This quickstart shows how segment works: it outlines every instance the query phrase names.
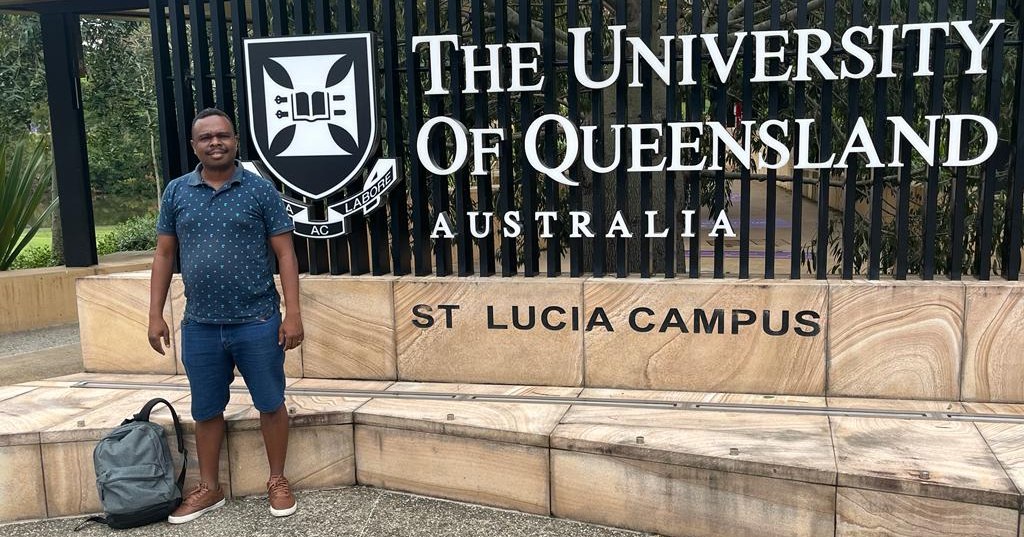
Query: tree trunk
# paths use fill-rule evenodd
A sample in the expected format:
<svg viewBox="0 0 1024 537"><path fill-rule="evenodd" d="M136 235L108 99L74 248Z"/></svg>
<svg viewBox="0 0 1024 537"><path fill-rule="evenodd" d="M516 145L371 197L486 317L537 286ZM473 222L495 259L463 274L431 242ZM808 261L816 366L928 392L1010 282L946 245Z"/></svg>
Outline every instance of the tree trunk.
<svg viewBox="0 0 1024 537"><path fill-rule="evenodd" d="M51 213L51 232L52 230L51 245L52 257L59 266L65 264L64 255L64 247L61 220L59 207L56 207ZM51 202L58 192L56 174L51 174L51 187L49 201Z"/></svg>
<svg viewBox="0 0 1024 537"><path fill-rule="evenodd" d="M146 108L147 127L149 134L151 162L153 171L153 176L156 189L156 199L158 206L162 197L162 181L160 175L160 168L159 160L157 156L156 138L153 133L153 125L152 115L150 111Z"/></svg>

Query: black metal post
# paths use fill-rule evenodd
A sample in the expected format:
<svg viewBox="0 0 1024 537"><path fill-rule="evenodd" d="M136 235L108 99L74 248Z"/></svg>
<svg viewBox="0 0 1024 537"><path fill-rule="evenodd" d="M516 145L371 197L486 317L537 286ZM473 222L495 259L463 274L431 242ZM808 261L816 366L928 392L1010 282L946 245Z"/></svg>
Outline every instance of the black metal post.
<svg viewBox="0 0 1024 537"><path fill-rule="evenodd" d="M81 44L78 14L40 14L49 107L53 153L59 198L59 208L63 229L65 264L69 267L82 267L94 265L98 263L87 153L81 89L78 78L78 48Z"/></svg>

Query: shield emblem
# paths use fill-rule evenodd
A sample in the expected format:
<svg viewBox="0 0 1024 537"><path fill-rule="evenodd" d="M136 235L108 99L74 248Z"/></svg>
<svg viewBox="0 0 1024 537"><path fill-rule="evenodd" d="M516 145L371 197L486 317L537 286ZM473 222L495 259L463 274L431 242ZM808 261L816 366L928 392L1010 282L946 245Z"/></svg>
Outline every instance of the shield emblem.
<svg viewBox="0 0 1024 537"><path fill-rule="evenodd" d="M377 87L372 33L305 36L245 39L245 53L249 120L255 148L264 165L283 183L305 197L319 199L329 196L347 185L360 174L378 142Z"/></svg>

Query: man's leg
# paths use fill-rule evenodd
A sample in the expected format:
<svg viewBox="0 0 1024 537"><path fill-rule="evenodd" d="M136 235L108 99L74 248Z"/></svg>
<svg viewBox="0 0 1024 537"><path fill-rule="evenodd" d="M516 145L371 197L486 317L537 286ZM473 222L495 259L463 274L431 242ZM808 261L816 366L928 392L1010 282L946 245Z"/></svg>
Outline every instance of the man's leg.
<svg viewBox="0 0 1024 537"><path fill-rule="evenodd" d="M219 482L219 470L220 454L225 432L225 422L222 413L212 418L202 421L196 422L196 432L197 454L199 465L201 482L206 483L212 488L217 488L216 486Z"/></svg>
<svg viewBox="0 0 1024 537"><path fill-rule="evenodd" d="M231 327L230 349L252 397L254 405L261 413L261 427L269 465L270 475L267 485L271 513L275 516L288 516L296 511L296 502L284 473L286 462L289 424L287 409L284 403L284 350L278 343L278 331L281 321L280 313L268 319Z"/></svg>
<svg viewBox="0 0 1024 537"><path fill-rule="evenodd" d="M185 523L225 504L225 497L219 481L220 452L225 433L224 410L230 398L229 386L233 379L233 365L221 342L221 327L217 325L189 322L183 322L182 327L182 359L189 381L192 399L191 414L196 423L196 449L200 472L200 484L186 492L181 504L168 518L168 522L175 524Z"/></svg>
<svg viewBox="0 0 1024 537"><path fill-rule="evenodd" d="M271 476L280 476L284 474L284 470L287 452L289 428L289 420L286 405L282 404L275 412L261 412L260 416L262 433L264 440Z"/></svg>

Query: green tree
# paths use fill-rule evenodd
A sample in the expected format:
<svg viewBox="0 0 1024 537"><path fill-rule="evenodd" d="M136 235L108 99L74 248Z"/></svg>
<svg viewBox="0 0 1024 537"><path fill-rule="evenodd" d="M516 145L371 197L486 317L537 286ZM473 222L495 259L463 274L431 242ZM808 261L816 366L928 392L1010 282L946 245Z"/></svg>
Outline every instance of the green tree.
<svg viewBox="0 0 1024 537"><path fill-rule="evenodd" d="M156 103L149 26L147 22L96 18L82 18L82 33L85 76L82 84L90 170L98 223L114 223L155 208L159 197L160 179Z"/></svg>
<svg viewBox="0 0 1024 537"><path fill-rule="evenodd" d="M35 135L47 135L49 131L49 118L40 26L38 17L34 15L10 14L0 13L0 94L5 95L0 101L0 139L16 141ZM63 247L59 211L52 210L50 224L52 229L51 248L55 261L63 263ZM44 196L47 204L51 203L56 189L56 177L50 173L51 183ZM48 145L44 144L46 160L50 159Z"/></svg>
<svg viewBox="0 0 1024 537"><path fill-rule="evenodd" d="M49 121L40 25L37 16L0 13L0 95L4 95L0 102L0 138L15 140L25 137L30 131L48 132Z"/></svg>

